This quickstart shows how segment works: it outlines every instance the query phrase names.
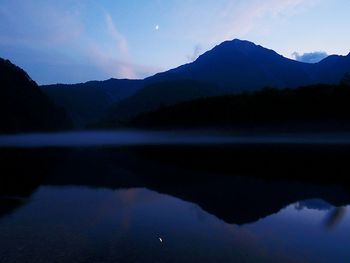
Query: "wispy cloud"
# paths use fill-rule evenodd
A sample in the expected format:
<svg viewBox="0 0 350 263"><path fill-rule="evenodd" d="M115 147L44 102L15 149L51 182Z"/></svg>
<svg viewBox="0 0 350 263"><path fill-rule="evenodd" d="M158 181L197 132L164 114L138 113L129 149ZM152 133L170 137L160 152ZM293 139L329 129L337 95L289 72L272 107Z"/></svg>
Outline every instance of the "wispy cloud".
<svg viewBox="0 0 350 263"><path fill-rule="evenodd" d="M87 47L86 53L90 59L90 63L95 63L98 67L111 76L121 78L133 79L146 77L159 71L161 68L146 65L142 65L134 63L129 48L128 42L126 36L119 31L115 22L110 14L106 13L105 16L105 20L106 38L103 43L100 42L95 39L90 38Z"/></svg>
<svg viewBox="0 0 350 263"><path fill-rule="evenodd" d="M129 51L128 44L127 40L125 36L119 32L110 14L106 14L106 23L108 32L110 36L115 42L118 48L118 49L124 57L129 57Z"/></svg>
<svg viewBox="0 0 350 263"><path fill-rule="evenodd" d="M127 40L125 36L117 29L117 27L110 14L107 13L105 16L105 20L107 37L107 49L105 43L103 46L95 40L91 39L92 44L90 45L90 49L89 53L93 56L97 63L101 66L108 72L113 75L122 78L137 78L133 68L130 66L132 63Z"/></svg>
<svg viewBox="0 0 350 263"><path fill-rule="evenodd" d="M126 58L118 55L120 51L119 49L111 49L103 47L102 45L94 41L90 41L86 48L85 52L88 57L87 63L94 65L99 68L99 70L103 71L106 75L110 77L123 78L133 79L138 78L143 78L151 75L162 70L159 68L146 65L142 65L134 63L130 58Z"/></svg>
<svg viewBox="0 0 350 263"><path fill-rule="evenodd" d="M28 1L23 1L15 0L8 5L0 7L0 23L4 25L4 27L0 29L2 31L0 35L0 44L4 45L19 46L46 46L59 45L72 42L73 41L79 39L83 32L83 24L82 24L78 13L74 10L70 11L62 8L59 6L52 6L49 2L39 0L40 3L34 6Z"/></svg>
<svg viewBox="0 0 350 263"><path fill-rule="evenodd" d="M262 1L258 0L251 0L249 1L229 1L220 15L221 20L226 22L222 24L224 25L213 40L217 42L223 39L230 39L238 37L243 37L247 34L255 30L261 30L264 24L264 20L273 19L282 19L283 17L290 16L311 5L318 0L266 0ZM272 24L268 23L266 24L270 25Z"/></svg>
<svg viewBox="0 0 350 263"><path fill-rule="evenodd" d="M133 78L142 77L154 73L154 68L141 65L134 65L130 51L127 39L118 29L115 22L110 14L105 13L101 24L103 40L91 35L89 30L84 23L84 19L81 15L81 10L79 5L70 8L66 8L70 1L64 1L64 3L55 3L50 0L46 1L40 0L35 4L28 1L14 0L6 5L0 6L0 45L7 49L26 50L26 52L32 52L32 58L30 58L30 62L26 61L29 57L24 56L19 60L14 61L23 65L36 62L45 64L45 67L56 67L58 72L63 72L61 68L70 65L70 70L75 64L78 76L84 74L78 70L84 71L86 67L80 65L87 62L90 68L95 67L97 75L109 77L126 78ZM10 58L7 53L1 52L0 55ZM40 83L40 75L35 71L35 75ZM86 76L86 79L90 78L94 78L94 76ZM51 77L55 80L55 75ZM61 79L56 81L65 81ZM91 70L87 73L91 74ZM46 59L41 59L46 56ZM48 58L55 58L51 60Z"/></svg>
<svg viewBox="0 0 350 263"><path fill-rule="evenodd" d="M135 5L125 1L41 0L1 0L0 9L0 56L6 56L20 65L28 65L28 73L34 68L37 75L33 77L40 82L40 71L50 70L52 81L71 81L76 77L77 81L87 80L91 78L101 79L110 77L123 78L141 78L167 68L176 66L189 60L194 61L201 52L225 40L236 38L255 40L254 36L260 37L262 32L270 32L282 21L286 21L289 17L302 12L321 0L238 0L196 0L180 1L176 0L162 1L155 0ZM159 23L162 30L156 32L152 28ZM159 65L159 69L148 65ZM64 72L71 77L64 78ZM138 14L131 18L129 14ZM292 53L293 49L284 53ZM127 9L130 13L122 11ZM55 72L61 72L60 76Z"/></svg>

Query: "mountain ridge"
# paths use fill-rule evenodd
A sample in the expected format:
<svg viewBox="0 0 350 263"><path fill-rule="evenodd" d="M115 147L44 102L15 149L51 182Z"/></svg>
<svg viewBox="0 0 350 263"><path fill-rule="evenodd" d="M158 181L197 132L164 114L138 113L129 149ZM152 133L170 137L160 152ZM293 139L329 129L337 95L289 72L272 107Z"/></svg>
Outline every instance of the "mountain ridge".
<svg viewBox="0 0 350 263"><path fill-rule="evenodd" d="M131 96L142 88L142 80L117 79L111 78L104 81L89 81L84 83L72 84L59 84L40 86L44 93L53 99L55 103L65 108L77 127L83 127L88 123L93 122L99 119L111 105Z"/></svg>
<svg viewBox="0 0 350 263"><path fill-rule="evenodd" d="M195 61L154 75L142 80L110 79L103 81L90 81L82 84L42 86L43 91L48 95L53 98L56 103L66 108L74 119L83 126L88 123L95 123L96 119L110 109L119 109L114 113L110 111L107 115L122 113L129 116L125 109L129 109L133 112L140 112L144 109L154 109L155 105L163 105L168 106L170 102L175 103L193 99L187 96L177 96L182 99L176 102L169 96L161 97L154 93L156 89L148 87L162 82L165 89L168 85L175 89L182 89L174 86L171 82L192 81L209 84L216 89L220 89L220 94L206 90L201 93L201 97L224 94L234 94L244 92L252 92L267 87L272 87L281 89L320 84L338 84L346 73L350 72L350 54L346 56L332 55L315 64L301 62L284 57L275 51L246 40L235 39L230 41L225 41L199 56ZM128 101L137 101L139 105L127 105ZM198 90L197 83L188 87L194 90ZM86 95L86 86L90 89L91 95ZM155 98L152 102L148 98ZM77 101L72 100L73 96ZM101 89L105 85L109 86ZM78 108L76 104L81 104ZM138 110L130 109L133 107ZM148 92L153 94L146 94Z"/></svg>

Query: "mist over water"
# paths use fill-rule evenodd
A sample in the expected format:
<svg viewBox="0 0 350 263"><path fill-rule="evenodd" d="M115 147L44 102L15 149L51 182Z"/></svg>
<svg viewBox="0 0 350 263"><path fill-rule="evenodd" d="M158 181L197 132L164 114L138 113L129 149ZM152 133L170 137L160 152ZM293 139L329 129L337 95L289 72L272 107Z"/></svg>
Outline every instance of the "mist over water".
<svg viewBox="0 0 350 263"><path fill-rule="evenodd" d="M350 134L346 133L281 133L257 135L253 133L244 134L237 132L222 132L213 130L171 131L124 130L109 131L92 131L70 132L48 133L34 133L11 135L0 135L0 147L49 147L106 146L159 145L204 145L227 144L346 144L350 144Z"/></svg>

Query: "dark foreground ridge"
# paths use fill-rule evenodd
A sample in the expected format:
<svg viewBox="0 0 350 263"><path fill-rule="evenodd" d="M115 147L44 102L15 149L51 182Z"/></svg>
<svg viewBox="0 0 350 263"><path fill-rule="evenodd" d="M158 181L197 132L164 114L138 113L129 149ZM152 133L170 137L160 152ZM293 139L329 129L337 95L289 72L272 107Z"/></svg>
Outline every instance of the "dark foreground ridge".
<svg viewBox="0 0 350 263"><path fill-rule="evenodd" d="M0 133L26 132L37 131L51 131L63 129L67 129L71 127L70 121L63 109L59 108L42 92L38 86L28 75L24 70L14 65L9 61L0 58Z"/></svg>

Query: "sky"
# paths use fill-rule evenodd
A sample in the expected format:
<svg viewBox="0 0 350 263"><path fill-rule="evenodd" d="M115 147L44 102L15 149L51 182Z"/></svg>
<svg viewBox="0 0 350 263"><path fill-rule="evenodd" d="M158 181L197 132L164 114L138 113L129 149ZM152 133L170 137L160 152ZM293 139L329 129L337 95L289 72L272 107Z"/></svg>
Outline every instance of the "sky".
<svg viewBox="0 0 350 263"><path fill-rule="evenodd" d="M0 56L7 59L21 67L39 84L73 83L114 78L143 78L193 61L201 54L224 41L237 38L247 40L274 50L286 57L312 63L316 62L330 54L347 55L350 51L350 0L344 0L126 0L0 0Z"/></svg>

